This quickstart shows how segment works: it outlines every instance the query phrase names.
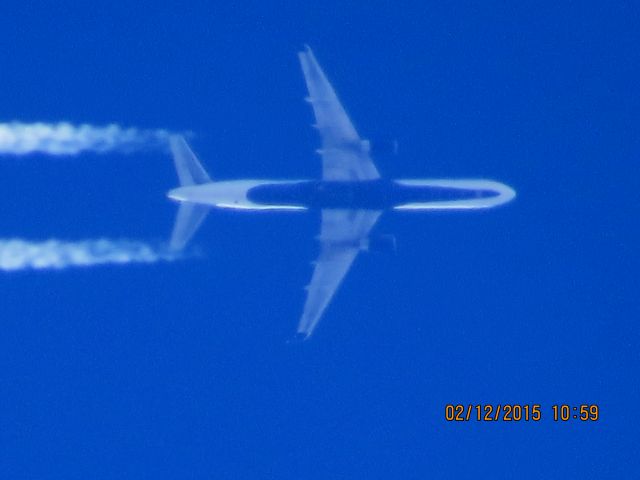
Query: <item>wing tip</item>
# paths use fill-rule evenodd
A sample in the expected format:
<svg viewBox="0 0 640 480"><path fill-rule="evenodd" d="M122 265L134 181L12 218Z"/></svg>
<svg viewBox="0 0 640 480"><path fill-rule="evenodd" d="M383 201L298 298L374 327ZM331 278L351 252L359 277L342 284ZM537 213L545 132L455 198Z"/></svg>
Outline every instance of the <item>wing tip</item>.
<svg viewBox="0 0 640 480"><path fill-rule="evenodd" d="M304 43L301 50L298 52L298 56L302 59L308 60L315 59L313 52L310 46L306 43Z"/></svg>
<svg viewBox="0 0 640 480"><path fill-rule="evenodd" d="M297 344L301 344L305 342L310 338L310 334L305 332L299 331L290 339L289 339L287 343L292 345Z"/></svg>

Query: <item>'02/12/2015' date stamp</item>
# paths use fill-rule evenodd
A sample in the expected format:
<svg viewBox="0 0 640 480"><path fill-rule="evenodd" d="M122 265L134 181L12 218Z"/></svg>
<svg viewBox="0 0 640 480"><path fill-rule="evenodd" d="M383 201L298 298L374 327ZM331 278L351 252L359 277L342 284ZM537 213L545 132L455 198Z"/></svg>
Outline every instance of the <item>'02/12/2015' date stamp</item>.
<svg viewBox="0 0 640 480"><path fill-rule="evenodd" d="M600 407L596 404L580 404L576 405L566 404L553 404L550 409L543 409L541 404L446 404L445 408L445 420L449 422L466 422L470 421L487 422L517 422L521 421L530 422L539 422L550 413L550 418L557 422L579 421L584 422L594 422L600 420Z"/></svg>

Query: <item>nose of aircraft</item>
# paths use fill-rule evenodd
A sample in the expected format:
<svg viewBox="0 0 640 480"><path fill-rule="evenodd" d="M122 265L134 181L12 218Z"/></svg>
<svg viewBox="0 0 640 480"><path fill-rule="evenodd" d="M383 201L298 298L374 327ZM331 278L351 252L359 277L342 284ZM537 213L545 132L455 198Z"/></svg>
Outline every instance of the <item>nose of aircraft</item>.
<svg viewBox="0 0 640 480"><path fill-rule="evenodd" d="M516 197L516 191L508 185L501 183L501 187L499 191L500 195L503 199L503 203L506 203L510 201Z"/></svg>

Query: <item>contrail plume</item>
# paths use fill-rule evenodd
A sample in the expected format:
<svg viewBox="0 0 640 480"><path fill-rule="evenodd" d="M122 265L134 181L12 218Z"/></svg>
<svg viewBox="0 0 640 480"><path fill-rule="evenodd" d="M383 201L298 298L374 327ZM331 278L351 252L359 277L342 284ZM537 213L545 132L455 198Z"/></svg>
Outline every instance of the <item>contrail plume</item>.
<svg viewBox="0 0 640 480"><path fill-rule="evenodd" d="M66 122L56 123L33 123L11 122L9 123L0 123L0 154L21 155L36 153L42 153L52 155L75 155L85 152L105 153L110 151L129 152L152 149L168 149L168 137L173 133L164 129L150 130L134 128L124 128L116 124L112 124L104 126L95 126L87 124L74 125Z"/></svg>
<svg viewBox="0 0 640 480"><path fill-rule="evenodd" d="M71 267L85 267L108 264L151 263L162 261L171 261L177 259L178 255L162 248L157 248L143 242L127 240L97 239L91 239L74 242L63 241L55 239L39 242L28 241L23 239L0 239L0 271L7 271L53 269L65 269Z"/></svg>

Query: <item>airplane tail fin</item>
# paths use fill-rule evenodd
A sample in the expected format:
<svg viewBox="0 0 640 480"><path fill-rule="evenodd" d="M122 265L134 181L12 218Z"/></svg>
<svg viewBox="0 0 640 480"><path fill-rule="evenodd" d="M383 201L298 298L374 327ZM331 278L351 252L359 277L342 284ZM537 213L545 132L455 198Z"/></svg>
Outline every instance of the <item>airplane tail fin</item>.
<svg viewBox="0 0 640 480"><path fill-rule="evenodd" d="M172 135L169 140L170 147L181 186L185 186L209 183L212 181L211 179L185 140L183 136L179 135Z"/></svg>
<svg viewBox="0 0 640 480"><path fill-rule="evenodd" d="M181 186L186 186L210 183L211 179L190 148L182 135L172 135L169 140L170 146L179 180ZM170 249L176 251L183 249L202 223L208 213L209 207L202 205L185 202L180 204L170 241Z"/></svg>

